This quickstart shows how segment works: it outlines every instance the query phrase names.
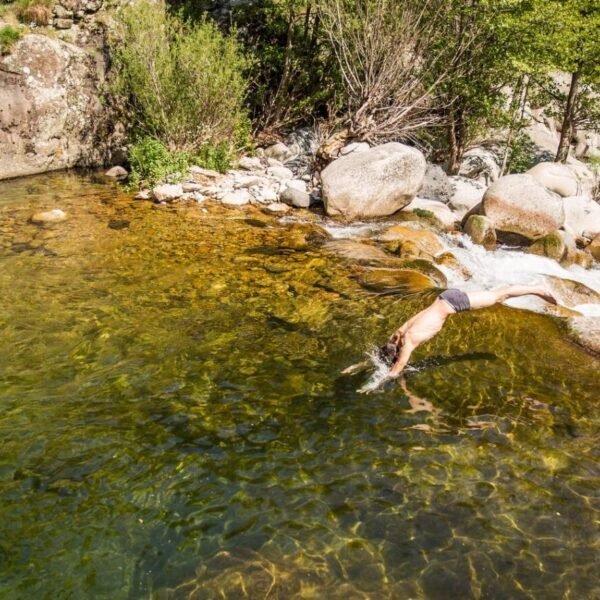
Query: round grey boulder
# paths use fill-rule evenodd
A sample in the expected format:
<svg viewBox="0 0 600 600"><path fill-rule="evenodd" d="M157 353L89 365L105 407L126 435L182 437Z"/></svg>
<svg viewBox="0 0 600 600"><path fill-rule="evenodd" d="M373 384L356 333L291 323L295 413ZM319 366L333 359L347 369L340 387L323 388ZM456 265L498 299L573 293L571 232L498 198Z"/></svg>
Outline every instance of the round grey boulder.
<svg viewBox="0 0 600 600"><path fill-rule="evenodd" d="M177 199L181 197L184 192L182 186L178 184L164 184L157 186L152 189L152 196L155 201L160 202L169 202Z"/></svg>
<svg viewBox="0 0 600 600"><path fill-rule="evenodd" d="M293 187L287 187L280 195L280 200L284 203L291 206L298 208L309 208L311 201L310 196L307 192L299 190Z"/></svg>
<svg viewBox="0 0 600 600"><path fill-rule="evenodd" d="M321 174L324 204L327 214L331 216L340 216L348 220L388 216L400 210L409 204L421 186L426 168L425 158L419 150L396 142L392 142L358 153L354 153L338 159L326 167Z"/></svg>
<svg viewBox="0 0 600 600"><path fill-rule="evenodd" d="M114 166L105 172L105 176L113 178L118 180L125 179L128 175L128 171L124 168L120 166Z"/></svg>
<svg viewBox="0 0 600 600"><path fill-rule="evenodd" d="M446 173L439 165L427 164L427 167L421 188L418 193L419 197L423 199L439 201L447 204L452 198L454 194L454 189L452 183Z"/></svg>
<svg viewBox="0 0 600 600"><path fill-rule="evenodd" d="M60 209L52 209L52 210L35 213L30 219L32 223L36 224L41 225L49 223L54 223L64 221L67 217L66 213Z"/></svg>
<svg viewBox="0 0 600 600"><path fill-rule="evenodd" d="M568 166L564 164L552 162L541 162L526 172L536 179L541 184L549 190L563 197L569 197L576 196L582 191L582 187L574 171Z"/></svg>

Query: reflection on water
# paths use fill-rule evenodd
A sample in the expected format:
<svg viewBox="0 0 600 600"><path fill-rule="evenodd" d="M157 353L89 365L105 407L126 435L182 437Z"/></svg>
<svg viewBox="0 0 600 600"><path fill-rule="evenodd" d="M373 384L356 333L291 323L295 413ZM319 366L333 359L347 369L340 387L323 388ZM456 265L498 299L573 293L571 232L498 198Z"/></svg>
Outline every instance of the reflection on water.
<svg viewBox="0 0 600 600"><path fill-rule="evenodd" d="M457 315L433 341L417 350L404 387L392 383L367 397L357 392L369 374L341 375L341 371L387 337L394 326L428 303L422 294L403 299L365 294L357 282L357 266L320 249L321 233L310 224L281 223L256 211L230 212L211 205L155 209L91 178L61 174L0 183L0 436L0 598L467 598L591 598L597 591L597 550L598 362L563 339L557 319L506 307ZM57 206L70 215L66 222L40 227L28 222L32 213Z"/></svg>

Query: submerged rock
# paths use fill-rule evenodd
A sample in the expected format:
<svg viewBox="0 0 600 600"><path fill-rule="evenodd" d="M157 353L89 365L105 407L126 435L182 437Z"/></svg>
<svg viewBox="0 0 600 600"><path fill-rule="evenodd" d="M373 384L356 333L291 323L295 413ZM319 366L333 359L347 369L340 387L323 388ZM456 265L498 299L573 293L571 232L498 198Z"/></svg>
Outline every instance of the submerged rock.
<svg viewBox="0 0 600 600"><path fill-rule="evenodd" d="M488 217L497 231L510 234L516 234L530 240L538 238L560 228L564 221L564 215L562 199L557 195L547 190L530 175L509 175L501 178L487 189L483 197L482 206L484 215Z"/></svg>
<svg viewBox="0 0 600 600"><path fill-rule="evenodd" d="M383 250L375 246L350 240L337 240L325 243L325 248L331 251L341 255L346 258L359 261L370 261L393 260L395 259Z"/></svg>
<svg viewBox="0 0 600 600"><path fill-rule="evenodd" d="M67 217L66 213L60 209L52 209L52 210L35 213L31 218L31 222L35 224L39 224L54 223L64 221Z"/></svg>
<svg viewBox="0 0 600 600"><path fill-rule="evenodd" d="M401 295L406 295L416 293L436 287L435 283L430 277L416 270L388 269L373 269L357 276L358 283L367 290L380 294Z"/></svg>
<svg viewBox="0 0 600 600"><path fill-rule="evenodd" d="M447 287L447 278L430 260L416 258L418 259L408 259L399 261L399 263L393 267L405 270L414 270L426 275L434 282L437 287L443 288Z"/></svg>
<svg viewBox="0 0 600 600"><path fill-rule="evenodd" d="M291 210L289 205L281 202L274 202L267 205L264 209L267 213L279 215L288 213Z"/></svg>
<svg viewBox="0 0 600 600"><path fill-rule="evenodd" d="M426 166L425 158L420 151L402 144L392 142L358 153L353 153L336 160L326 167L321 173L324 203L327 214L333 216L341 216L349 220L391 215L409 204L421 186Z"/></svg>

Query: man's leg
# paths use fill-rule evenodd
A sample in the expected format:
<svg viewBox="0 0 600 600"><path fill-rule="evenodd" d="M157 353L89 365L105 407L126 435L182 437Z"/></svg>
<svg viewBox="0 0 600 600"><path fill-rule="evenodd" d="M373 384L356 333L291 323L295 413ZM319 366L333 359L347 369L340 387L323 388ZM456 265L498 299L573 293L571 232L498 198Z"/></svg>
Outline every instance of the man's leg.
<svg viewBox="0 0 600 600"><path fill-rule="evenodd" d="M557 303L555 297L542 286L512 285L514 286L507 286L494 290L467 292L471 307L471 309L478 309L485 308L504 301L510 298L528 295L535 295L553 304Z"/></svg>

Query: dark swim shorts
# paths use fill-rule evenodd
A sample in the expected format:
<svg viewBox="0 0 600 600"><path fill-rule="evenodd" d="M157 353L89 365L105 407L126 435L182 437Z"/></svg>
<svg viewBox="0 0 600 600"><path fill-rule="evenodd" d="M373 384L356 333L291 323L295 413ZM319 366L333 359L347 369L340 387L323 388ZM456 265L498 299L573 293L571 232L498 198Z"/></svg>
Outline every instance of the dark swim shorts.
<svg viewBox="0 0 600 600"><path fill-rule="evenodd" d="M452 288L444 291L439 297L439 299L443 300L453 308L456 313L466 311L470 309L470 302L467 294L457 289Z"/></svg>

